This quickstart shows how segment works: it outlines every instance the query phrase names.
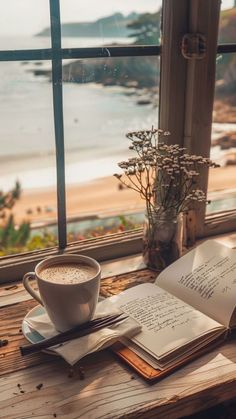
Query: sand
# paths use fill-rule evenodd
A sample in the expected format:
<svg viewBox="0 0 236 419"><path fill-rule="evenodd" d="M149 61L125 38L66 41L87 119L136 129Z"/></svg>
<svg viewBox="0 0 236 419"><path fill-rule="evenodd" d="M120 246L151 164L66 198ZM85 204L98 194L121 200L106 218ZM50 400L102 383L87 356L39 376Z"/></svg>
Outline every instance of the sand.
<svg viewBox="0 0 236 419"><path fill-rule="evenodd" d="M84 218L96 215L103 216L115 215L123 213L130 213L140 211L144 208L144 202L137 193L127 188L122 190L119 189L117 179L110 177L106 177L81 185L68 185L66 194L67 208L67 216L76 218L80 217ZM55 220L57 216L57 206L56 189L47 189L27 190L23 191L21 198L14 206L13 211L17 223L23 220L30 220L33 224Z"/></svg>
<svg viewBox="0 0 236 419"><path fill-rule="evenodd" d="M227 190L235 190L236 193L236 165L231 165L233 166L225 166L215 169L211 169L209 175L209 179L208 188L209 192L214 192L218 191L220 192L224 192Z"/></svg>
<svg viewBox="0 0 236 419"><path fill-rule="evenodd" d="M120 190L118 186L118 181L113 177L106 177L81 185L68 185L66 194L67 202L67 216L76 218L80 217L84 218L96 215L101 216L117 215L123 213L132 213L142 211L144 207L144 202L137 193L127 188ZM13 209L16 221L28 220L34 225L50 222L55 220L57 216L57 207L56 190L55 189L46 189L28 190L23 191L21 199L16 204ZM236 190L236 166L228 166L211 170L209 178L209 191L212 192L216 191L222 193L226 190Z"/></svg>

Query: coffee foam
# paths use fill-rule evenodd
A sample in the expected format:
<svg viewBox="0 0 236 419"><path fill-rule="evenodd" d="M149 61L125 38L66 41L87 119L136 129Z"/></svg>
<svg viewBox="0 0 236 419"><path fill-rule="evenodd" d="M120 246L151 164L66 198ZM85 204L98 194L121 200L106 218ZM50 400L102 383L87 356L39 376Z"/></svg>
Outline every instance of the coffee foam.
<svg viewBox="0 0 236 419"><path fill-rule="evenodd" d="M47 281L55 283L68 284L74 284L87 281L96 275L97 271L94 267L81 262L77 263L70 262L66 263L61 263L60 263L49 266L42 269L39 274L40 278Z"/></svg>

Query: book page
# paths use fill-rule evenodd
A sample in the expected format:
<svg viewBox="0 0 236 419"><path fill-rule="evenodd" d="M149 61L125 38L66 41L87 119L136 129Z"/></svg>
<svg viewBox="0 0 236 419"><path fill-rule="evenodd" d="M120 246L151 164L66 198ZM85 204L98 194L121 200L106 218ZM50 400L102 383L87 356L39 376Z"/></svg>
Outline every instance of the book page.
<svg viewBox="0 0 236 419"><path fill-rule="evenodd" d="M194 354L199 352L199 351L217 341L224 342L224 334L221 329L210 335L206 335L206 337L202 337L199 341L195 340L194 345L188 345L187 348L182 347L177 351L173 354L173 353L169 356L165 358L158 359L151 354L150 351L145 350L139 345L127 338L121 338L120 341L127 347L137 354L141 358L154 368L157 369L164 370L168 367L174 366L175 365L182 360L190 357Z"/></svg>
<svg viewBox="0 0 236 419"><path fill-rule="evenodd" d="M227 327L230 325L230 321L236 304L236 251L229 248L213 240L208 240L191 251L168 267L157 277L156 284L169 292Z"/></svg>
<svg viewBox="0 0 236 419"><path fill-rule="evenodd" d="M116 296L110 297L109 301L136 320L142 327L142 331L133 337L131 340L139 345L157 358L161 358L170 352L189 343L210 331L218 329L225 329L222 325L209 318L195 309L157 286L153 284L142 284L127 290Z"/></svg>

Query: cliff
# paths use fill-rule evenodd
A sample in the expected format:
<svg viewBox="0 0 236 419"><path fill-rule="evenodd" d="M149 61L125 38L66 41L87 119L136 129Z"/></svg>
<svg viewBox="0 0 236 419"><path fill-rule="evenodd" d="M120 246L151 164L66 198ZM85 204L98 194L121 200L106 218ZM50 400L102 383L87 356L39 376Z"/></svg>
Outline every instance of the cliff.
<svg viewBox="0 0 236 419"><path fill-rule="evenodd" d="M89 22L80 22L62 23L61 28L63 37L102 37L128 37L132 30L128 28L129 24L138 17L138 14L134 13L129 14L126 18L122 13L116 13L112 15L107 17L101 18L95 21ZM46 28L39 33L35 36L50 36L50 28Z"/></svg>

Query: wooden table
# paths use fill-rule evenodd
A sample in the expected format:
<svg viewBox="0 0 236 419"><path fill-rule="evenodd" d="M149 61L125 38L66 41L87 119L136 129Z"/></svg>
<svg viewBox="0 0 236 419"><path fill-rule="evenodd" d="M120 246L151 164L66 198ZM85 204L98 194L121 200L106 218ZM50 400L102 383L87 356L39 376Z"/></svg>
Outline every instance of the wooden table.
<svg viewBox="0 0 236 419"><path fill-rule="evenodd" d="M19 345L26 343L21 331L21 322L26 313L36 305L19 283L0 286L0 339L8 339L8 345L0 348L0 418L17 419L39 418L43 419L56 417L72 419L77 418L89 419L128 418L175 418L185 416L236 397L236 341L231 342L189 364L163 380L153 385L147 383L108 350L88 356L79 363L83 370L76 368L73 374L67 364L61 358L41 353L22 358L18 349ZM112 276L103 279L101 293L106 297L127 287L142 282L154 281L156 275L152 272L147 270L140 270L133 272Z"/></svg>

